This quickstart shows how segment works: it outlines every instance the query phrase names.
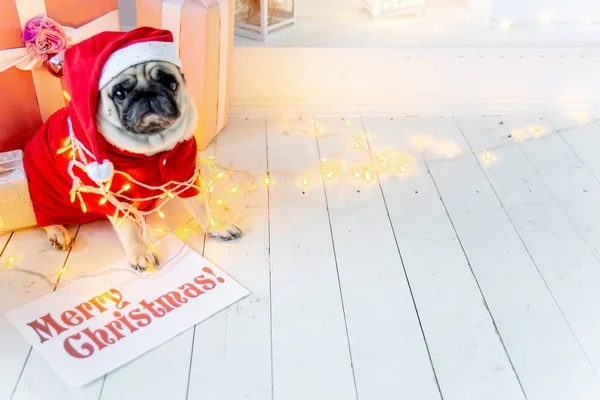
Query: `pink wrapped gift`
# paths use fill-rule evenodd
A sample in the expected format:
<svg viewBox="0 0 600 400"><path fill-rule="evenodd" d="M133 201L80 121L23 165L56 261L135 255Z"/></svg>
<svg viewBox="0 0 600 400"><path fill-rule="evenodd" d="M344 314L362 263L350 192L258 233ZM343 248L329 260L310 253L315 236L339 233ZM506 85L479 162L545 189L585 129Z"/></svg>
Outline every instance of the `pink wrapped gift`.
<svg viewBox="0 0 600 400"><path fill-rule="evenodd" d="M50 115L65 105L61 80L50 74L47 69L33 62L24 46L22 38L22 28L31 18L47 16L62 25L67 35L67 46L105 30L119 30L119 20L117 0L41 0L1 0L0 5L0 84L3 94L0 98L0 152L21 149L30 138Z"/></svg>
<svg viewBox="0 0 600 400"><path fill-rule="evenodd" d="M235 12L235 0L137 0L137 26L147 26L170 30L173 34L178 47L188 87L199 111L199 125L195 134L199 149L205 149L208 145L227 124L231 65L230 59L232 55Z"/></svg>

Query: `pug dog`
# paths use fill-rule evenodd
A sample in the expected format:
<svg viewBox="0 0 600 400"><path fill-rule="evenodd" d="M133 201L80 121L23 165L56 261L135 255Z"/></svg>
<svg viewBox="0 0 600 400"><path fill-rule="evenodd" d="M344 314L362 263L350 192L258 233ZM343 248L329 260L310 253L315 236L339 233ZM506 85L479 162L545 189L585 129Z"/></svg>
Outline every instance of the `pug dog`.
<svg viewBox="0 0 600 400"><path fill-rule="evenodd" d="M111 144L127 152L149 156L171 150L178 144L192 138L198 119L198 114L194 103L187 89L184 77L177 66L164 61L151 61L135 65L123 71L100 90L96 116L98 132ZM129 263L135 268L141 270L158 264L158 259L141 237L138 227L134 222L127 219L122 219L118 225L114 217L108 216L113 225L124 248ZM232 225L218 230L208 226L210 211L203 200L197 197L182 200L186 208L208 235L226 241L240 238L243 234L238 227ZM50 242L54 247L65 250L70 248L73 241L72 235L61 224L45 227Z"/></svg>

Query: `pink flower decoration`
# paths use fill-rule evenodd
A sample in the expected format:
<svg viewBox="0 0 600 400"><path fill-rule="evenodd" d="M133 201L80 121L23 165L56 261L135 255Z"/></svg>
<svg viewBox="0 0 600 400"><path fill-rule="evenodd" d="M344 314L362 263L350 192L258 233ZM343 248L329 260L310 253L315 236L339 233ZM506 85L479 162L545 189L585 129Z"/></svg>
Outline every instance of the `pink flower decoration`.
<svg viewBox="0 0 600 400"><path fill-rule="evenodd" d="M49 18L33 18L25 24L22 37L26 48L33 59L42 61L46 61L54 55L65 49L67 45L67 37L62 27L56 22Z"/></svg>

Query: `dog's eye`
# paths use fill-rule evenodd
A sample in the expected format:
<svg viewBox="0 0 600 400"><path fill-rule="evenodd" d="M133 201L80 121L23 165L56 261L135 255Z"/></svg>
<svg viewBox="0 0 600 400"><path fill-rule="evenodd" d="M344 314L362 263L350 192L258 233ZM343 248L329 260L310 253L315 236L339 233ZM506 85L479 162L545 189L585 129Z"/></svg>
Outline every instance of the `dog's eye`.
<svg viewBox="0 0 600 400"><path fill-rule="evenodd" d="M124 100L126 97L125 91L121 90L122 89L118 89L113 92L113 98L120 101Z"/></svg>
<svg viewBox="0 0 600 400"><path fill-rule="evenodd" d="M169 90L173 92L175 92L177 90L178 86L176 82L170 82L168 85Z"/></svg>

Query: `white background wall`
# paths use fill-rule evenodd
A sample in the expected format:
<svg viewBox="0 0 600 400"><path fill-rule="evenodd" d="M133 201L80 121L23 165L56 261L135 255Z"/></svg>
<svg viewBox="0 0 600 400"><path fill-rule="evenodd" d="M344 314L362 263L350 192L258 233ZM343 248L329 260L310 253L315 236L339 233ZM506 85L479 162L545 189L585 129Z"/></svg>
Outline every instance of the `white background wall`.
<svg viewBox="0 0 600 400"><path fill-rule="evenodd" d="M549 20L557 22L582 22L587 20L594 21L600 21L600 0L468 0L468 4L480 15L493 18L498 21L508 21L516 23L521 22L538 22L541 20Z"/></svg>

